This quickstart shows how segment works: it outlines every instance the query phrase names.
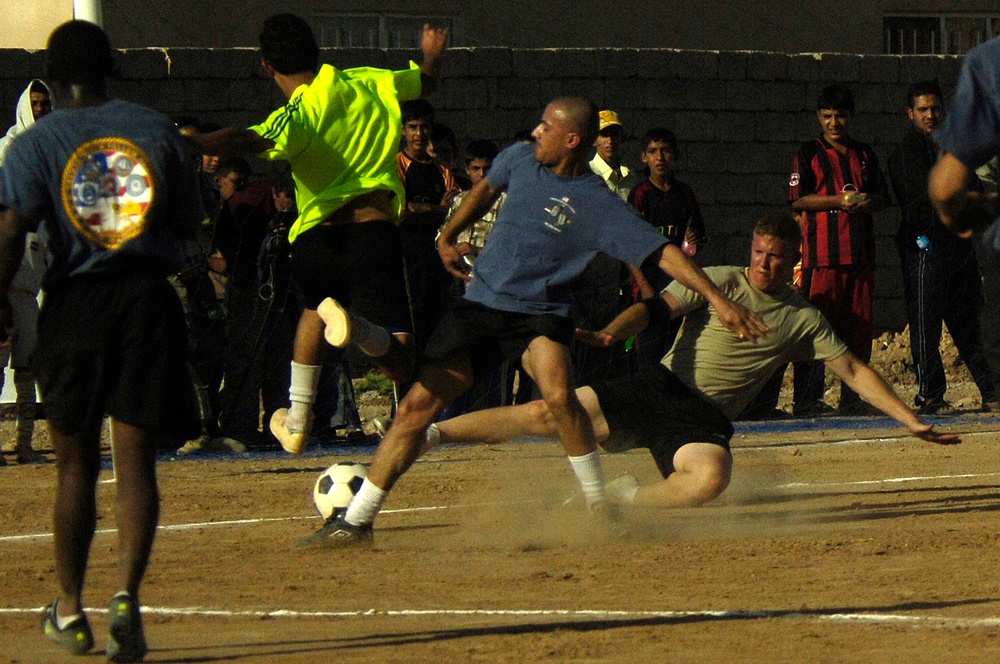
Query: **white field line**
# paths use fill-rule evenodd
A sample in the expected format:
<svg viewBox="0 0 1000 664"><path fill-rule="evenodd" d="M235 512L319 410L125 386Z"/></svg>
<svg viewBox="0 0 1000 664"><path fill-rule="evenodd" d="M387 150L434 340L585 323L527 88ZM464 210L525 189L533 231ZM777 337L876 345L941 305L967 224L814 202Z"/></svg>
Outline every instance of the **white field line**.
<svg viewBox="0 0 1000 664"><path fill-rule="evenodd" d="M204 528L260 524L260 523L305 520L315 520L320 517L316 515L298 516L263 518L253 518L164 525L157 526L159 531L180 531ZM379 514L398 514L402 513L435 511L495 505L504 505L521 504L527 501L511 501L507 502L487 502L475 504L465 504L429 506L382 510ZM52 538L52 533L35 533L32 534L0 536L0 543L31 540L43 540ZM114 534L118 532L116 528L95 530L95 535Z"/></svg>
<svg viewBox="0 0 1000 664"><path fill-rule="evenodd" d="M920 482L995 477L1000 476L1000 471L990 473L972 473L929 476L900 477L832 483L788 483L774 486L777 489L824 488L846 486L885 485ZM315 515L265 518L253 518L165 525L160 525L157 530L166 531L180 531L204 528L249 525L271 522L277 522L301 520L315 520ZM494 505L506 505L522 503L531 501L511 501L475 504L461 504L415 507L390 510L383 510L381 514L393 514L434 511ZM34 533L30 534L0 536L0 543L51 539L52 533ZM116 534L118 529L97 529L94 535Z"/></svg>
<svg viewBox="0 0 1000 664"><path fill-rule="evenodd" d="M1000 476L1000 471L991 473L973 473L930 476L899 477L845 482L825 483L788 483L774 486L777 489L826 488L833 487L890 484L993 477ZM315 515L265 518L253 518L165 525L160 525L157 530L166 531L180 531L204 528L249 525L271 522L277 522L301 520L315 520ZM474 505L465 504L429 506L383 510L381 514L393 514L434 511L494 505L507 505L531 501L511 501L507 502L483 503ZM22 541L51 539L52 533L36 533L30 534L0 536L0 543ZM118 529L97 529L94 535L116 534Z"/></svg>
<svg viewBox="0 0 1000 664"><path fill-rule="evenodd" d="M1000 627L1000 617L963 618L929 615L884 614L863 612L825 614L817 612L749 610L721 611L637 611L586 609L575 610L567 609L374 609L347 611L299 611L280 609L268 611L252 610L233 611L195 607L157 607L143 606L142 613L154 615L220 618L306 618L409 617L476 616L501 617L552 617L574 619L630 620L654 618L672 619L679 618L754 619L763 618L810 619L828 622L887 624L905 624L934 627L989 628ZM0 615L36 614L42 611L43 607L29 608L0 608ZM107 609L87 608L87 612L99 614L107 613Z"/></svg>
<svg viewBox="0 0 1000 664"><path fill-rule="evenodd" d="M813 488L889 484L898 484L912 482L920 482L993 477L1000 476L1000 472L993 472L989 473L974 473L927 476L902 477L867 480L821 483L789 483L775 486L780 489L793 488Z"/></svg>

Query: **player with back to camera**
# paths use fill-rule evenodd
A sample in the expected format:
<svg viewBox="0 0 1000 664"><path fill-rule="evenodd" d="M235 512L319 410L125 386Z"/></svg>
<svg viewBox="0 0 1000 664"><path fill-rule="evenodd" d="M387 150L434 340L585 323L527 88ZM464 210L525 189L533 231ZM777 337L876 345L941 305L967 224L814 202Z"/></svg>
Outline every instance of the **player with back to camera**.
<svg viewBox="0 0 1000 664"><path fill-rule="evenodd" d="M93 23L71 20L52 31L46 53L47 77L62 107L13 140L0 176L0 297L5 298L24 251L24 235L42 225L53 259L42 284L46 294L38 325L38 343L31 361L47 406L47 416L58 465L53 529L59 597L45 608L41 622L45 635L75 655L88 652L94 639L83 607L82 592L96 520L96 486L101 462L101 431L105 413L111 417L116 471L116 511L118 530L118 591L110 602L107 658L117 662L141 661L147 652L139 606L139 589L146 570L160 514L155 467L156 453L160 444L178 445L199 432L197 403L185 360L187 338L182 304L167 278L184 261L178 239L192 234L203 218L195 172L176 126L165 116L133 103L110 99L105 82L113 67L111 46L105 33Z"/></svg>
<svg viewBox="0 0 1000 664"><path fill-rule="evenodd" d="M310 26L299 16L279 14L266 19L260 37L262 67L289 100L262 123L249 128L229 128L192 138L203 154L257 154L263 158L289 161L295 182L299 215L289 232L294 277L306 297L306 308L300 319L294 344L289 393L291 408L275 411L269 427L287 452L303 452L311 426L325 338L330 345L342 348L353 342L372 359L392 381L407 380L413 373L414 353L403 272L402 251L397 224L405 194L397 172L396 155L402 130L399 102L431 92L436 85L435 73L448 39L447 31L424 26L421 44L423 63L401 71L366 68L341 70L319 62L319 49Z"/></svg>
<svg viewBox="0 0 1000 664"><path fill-rule="evenodd" d="M760 316L771 331L754 345L741 340L720 324L703 297L675 281L661 294L633 305L600 332L577 331L581 341L602 345L625 340L657 320L685 317L675 343L659 364L645 367L636 375L601 381L576 391L593 427L597 442L609 453L647 447L664 479L643 487L629 474L608 483L608 494L614 503L650 507L697 506L722 494L729 482L733 463L728 443L733 433L731 420L745 408L778 367L784 367L789 361L820 360L873 405L903 424L914 436L943 445L961 442L955 435L940 433L918 419L879 375L849 351L820 312L789 286L799 252L801 230L790 212L767 213L754 228L749 267L706 267L709 278L734 300ZM543 400L523 405L480 411L433 425L428 434L428 446L440 442L497 442L523 436L556 436L554 418Z"/></svg>
<svg viewBox="0 0 1000 664"><path fill-rule="evenodd" d="M597 132L597 109L589 99L566 97L551 101L534 131L535 144L516 143L500 153L485 179L475 186L442 230L437 245L447 270L470 281L463 297L441 319L428 343L419 376L400 404L395 419L380 444L363 485L345 512L336 514L320 531L300 542L301 546L365 546L373 540L372 524L389 490L420 454L428 428L447 405L470 387L474 372L485 373L505 359L518 360L538 386L592 514L613 529L617 514L607 500L593 427L575 393L569 346L574 329L569 313L571 283L600 250L628 263L641 264L648 260L694 288L715 305L716 315L742 338L756 339L767 331L759 319L721 292L679 248L665 245L663 237L590 171L587 159ZM485 246L470 274L455 241L457 234L484 214L504 190L508 196Z"/></svg>

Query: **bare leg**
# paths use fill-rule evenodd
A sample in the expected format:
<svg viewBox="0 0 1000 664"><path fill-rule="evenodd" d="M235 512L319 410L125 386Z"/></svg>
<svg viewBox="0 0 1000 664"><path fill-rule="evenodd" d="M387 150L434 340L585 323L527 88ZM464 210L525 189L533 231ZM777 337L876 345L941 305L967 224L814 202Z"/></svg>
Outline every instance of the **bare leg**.
<svg viewBox="0 0 1000 664"><path fill-rule="evenodd" d="M423 447L427 429L449 403L468 389L472 379L472 368L467 356L463 353L438 364L428 364L423 367L418 378L400 403L391 427L379 445L368 472L368 481L387 492L418 457Z"/></svg>
<svg viewBox="0 0 1000 664"><path fill-rule="evenodd" d="M325 324L314 309L305 309L301 315L297 326L293 349L293 360L304 365L320 365L325 347L324 334Z"/></svg>
<svg viewBox="0 0 1000 664"><path fill-rule="evenodd" d="M662 481L639 488L635 495L634 502L636 506L665 508L698 506L719 496L729 484L732 467L732 457L729 451L718 445L707 443L690 443L681 447L674 456L675 471Z"/></svg>
<svg viewBox="0 0 1000 664"><path fill-rule="evenodd" d="M560 439L568 456L579 456L588 454L597 450L593 425L575 392L572 374L572 365L568 347L544 337L538 337L533 340L524 354L522 362L529 375L535 380L553 420Z"/></svg>
<svg viewBox="0 0 1000 664"><path fill-rule="evenodd" d="M154 539L159 517L159 496L155 471L155 465L158 436L146 430L113 420L117 486L116 513L119 531L119 589L126 591L134 598L138 598L138 591L146 570Z"/></svg>
<svg viewBox="0 0 1000 664"><path fill-rule="evenodd" d="M75 434L63 434L50 425L51 437L56 454L57 480L53 527L57 576L61 593L59 604L60 615L68 616L82 611L82 594L90 547L96 525L96 484L99 472L100 456L100 421Z"/></svg>
<svg viewBox="0 0 1000 664"><path fill-rule="evenodd" d="M441 442L473 442L496 443L525 436L558 437L558 428L549 408L542 399L525 404L474 411L436 424L441 434ZM576 396L587 414L595 433L595 441L600 442L608 437L608 426L599 405L596 395L590 387L584 386L576 390Z"/></svg>

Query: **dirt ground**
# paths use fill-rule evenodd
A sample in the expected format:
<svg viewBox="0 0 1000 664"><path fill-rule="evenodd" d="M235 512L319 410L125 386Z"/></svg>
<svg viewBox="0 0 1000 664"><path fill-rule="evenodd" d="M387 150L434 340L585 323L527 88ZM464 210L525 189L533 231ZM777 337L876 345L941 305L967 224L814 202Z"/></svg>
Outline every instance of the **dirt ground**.
<svg viewBox="0 0 1000 664"><path fill-rule="evenodd" d="M699 509L629 512L629 536L609 539L593 528L579 508L561 505L576 483L557 442L522 441L493 446L452 446L433 451L396 485L377 524L375 548L363 551L296 550L295 541L322 525L312 506L311 485L324 466L339 460L369 461L373 447L329 447L298 457L268 453L190 458L164 457L159 467L163 503L161 527L142 597L152 662L524 662L528 661L821 662L1000 662L1000 581L997 577L1000 495L1000 418L968 413L934 422L964 435L963 445L942 448L908 437L888 419L832 419L742 424L734 440L734 483L718 501ZM69 661L38 630L38 609L56 594L49 521L54 468L52 464L0 468L0 662ZM107 602L115 589L114 483L109 461L100 486L100 532L93 543L86 601L99 643L87 662L103 657ZM644 451L604 457L609 478L629 471L645 482L655 480L656 468ZM12 424L3 422L0 437L9 438Z"/></svg>

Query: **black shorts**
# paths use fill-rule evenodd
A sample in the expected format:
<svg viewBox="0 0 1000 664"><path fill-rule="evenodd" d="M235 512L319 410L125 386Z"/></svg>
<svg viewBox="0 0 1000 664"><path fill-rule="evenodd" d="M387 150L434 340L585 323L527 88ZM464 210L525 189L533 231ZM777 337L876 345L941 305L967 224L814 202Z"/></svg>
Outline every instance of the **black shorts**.
<svg viewBox="0 0 1000 664"><path fill-rule="evenodd" d="M443 359L457 350L464 349L468 351L477 377L485 375L504 360L519 361L532 340L542 335L566 346L570 345L575 327L571 319L555 315L533 315L500 311L460 298L449 308L438 322L428 341L423 354L425 359L433 361Z"/></svg>
<svg viewBox="0 0 1000 664"><path fill-rule="evenodd" d="M362 223L319 225L299 235L291 246L293 275L304 295L307 308L314 309L327 297L331 297L353 312L393 332L410 332L412 327L407 296L399 230L390 221L371 221Z"/></svg>
<svg viewBox="0 0 1000 664"><path fill-rule="evenodd" d="M609 452L618 452L635 448L648 448L664 478L674 471L673 456L683 445L694 442L711 443L729 450L729 442L734 432L731 422L718 408L693 392L662 364L643 367L637 374L597 382L592 386L609 427L610 437L600 445Z"/></svg>
<svg viewBox="0 0 1000 664"><path fill-rule="evenodd" d="M38 343L32 358L32 368L37 378L50 424L60 433L75 434L100 422L104 415L169 438L168 445L197 437L200 433L199 412L187 358L187 332L183 309L177 293L164 276L133 274L126 276L88 276L71 279L63 285L47 292L39 318Z"/></svg>

